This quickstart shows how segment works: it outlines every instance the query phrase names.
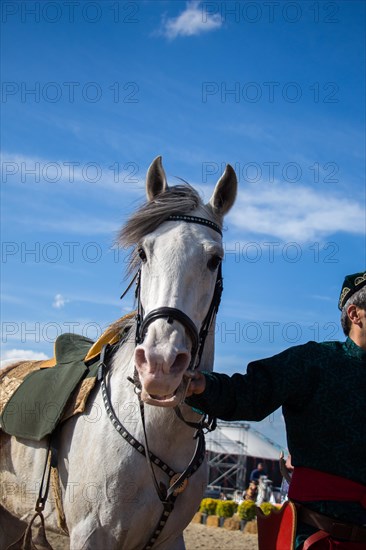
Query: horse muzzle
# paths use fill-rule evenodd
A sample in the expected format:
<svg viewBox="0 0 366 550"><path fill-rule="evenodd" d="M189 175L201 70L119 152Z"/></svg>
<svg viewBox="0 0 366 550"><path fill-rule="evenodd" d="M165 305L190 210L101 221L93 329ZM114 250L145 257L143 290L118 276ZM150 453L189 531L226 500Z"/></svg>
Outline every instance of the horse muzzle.
<svg viewBox="0 0 366 550"><path fill-rule="evenodd" d="M190 364L191 355L187 350L168 349L160 345L158 346L150 345L148 342L137 347L135 351L135 365L141 385L141 399L146 403L167 407L175 406L182 400L184 392L183 376Z"/></svg>
<svg viewBox="0 0 366 550"><path fill-rule="evenodd" d="M138 344L135 350L135 365L141 384L141 400L146 403L163 407L173 407L181 403L185 395L186 384L183 380L184 375L195 361L198 347L198 331L191 319L183 312L175 308L161 307L152 311L143 318L137 329L136 342ZM191 351L187 349L187 335L191 343ZM154 323L159 320L161 335L158 328ZM177 325L173 326L175 321L182 327L177 331ZM148 330L153 323L152 332ZM183 327L185 335L182 334Z"/></svg>

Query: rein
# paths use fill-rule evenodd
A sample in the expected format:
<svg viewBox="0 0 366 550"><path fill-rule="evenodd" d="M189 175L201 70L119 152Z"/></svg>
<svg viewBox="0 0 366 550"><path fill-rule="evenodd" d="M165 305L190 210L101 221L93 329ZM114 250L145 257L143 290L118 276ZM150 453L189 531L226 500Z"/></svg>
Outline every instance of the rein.
<svg viewBox="0 0 366 550"><path fill-rule="evenodd" d="M139 442L123 425L115 414L108 392L105 375L107 367L106 363L109 355L113 353L118 344L112 346L108 344L103 347L100 357L100 363L98 369L98 380L101 384L102 396L106 412L113 426L120 435L137 451L146 458L149 466L157 494L163 506L163 511L153 532L143 550L151 550L167 521L174 508L175 501L178 495L186 488L187 480L196 472L203 462L205 457L205 430L210 431L216 428L216 419L209 418L206 423L204 416L199 423L187 422L183 417L178 407L175 408L175 412L180 419L188 425L196 430L193 439L197 440L194 453L187 467L183 473L177 473L166 463L149 450L144 418L144 405L140 398L140 392L135 390L139 397L139 404L144 436L145 445ZM159 485L152 465L155 465L168 475L169 479L169 489L161 481Z"/></svg>
<svg viewBox="0 0 366 550"><path fill-rule="evenodd" d="M163 506L163 510L153 534L142 550L151 550L174 508L174 504L177 497L185 489L188 479L200 466L203 462L205 457L205 444L204 433L216 429L216 419L203 417L199 423L185 421L178 405L174 410L179 419L195 431L193 438L197 440L194 453L187 467L183 473L177 473L167 464L149 450L145 425L144 404L141 399L137 373L135 368L134 379L128 378L135 386L135 392L138 397L145 445L136 440L121 423L113 409L108 392L105 376L107 360L117 344L113 346L108 344L102 348L98 370L98 379L101 383L102 397L107 414L112 424L117 431L133 448L146 457L157 494ZM199 331L189 316L179 309L170 307L160 307L150 311L145 317L140 297L141 285L141 267L137 272L121 297L122 299L136 280L136 287L135 294L137 302L135 345L141 344L145 337L149 325L158 319L165 319L170 324L174 321L180 322L186 330L191 340L191 360L188 368L193 370L199 367L208 333L214 317L219 308L223 286L221 263L218 269L214 292L210 306ZM208 226L222 236L221 228L213 222L204 218L182 214L176 214L168 217L165 221L181 221ZM154 464L169 476L169 489L162 482L158 483L154 470Z"/></svg>

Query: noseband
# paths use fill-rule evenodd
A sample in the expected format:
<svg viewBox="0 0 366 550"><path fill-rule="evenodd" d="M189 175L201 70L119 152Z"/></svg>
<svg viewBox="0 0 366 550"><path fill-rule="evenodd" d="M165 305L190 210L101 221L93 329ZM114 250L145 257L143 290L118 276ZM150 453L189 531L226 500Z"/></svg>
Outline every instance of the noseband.
<svg viewBox="0 0 366 550"><path fill-rule="evenodd" d="M213 297L210 306L199 331L193 321L182 311L176 308L168 307L160 307L152 310L144 317L143 309L140 298L141 280L141 268L136 277L136 296L137 300L136 333L135 339L136 345L141 344L144 340L149 325L158 319L165 319L170 324L176 321L183 325L187 332L191 340L192 345L191 352L191 360L188 369L196 369L200 363L206 338L214 316L217 312L220 304L223 287L223 283L221 262L218 269ZM222 232L220 228L216 223L204 218L182 214L175 214L168 217L165 221L181 221L208 226L222 236Z"/></svg>

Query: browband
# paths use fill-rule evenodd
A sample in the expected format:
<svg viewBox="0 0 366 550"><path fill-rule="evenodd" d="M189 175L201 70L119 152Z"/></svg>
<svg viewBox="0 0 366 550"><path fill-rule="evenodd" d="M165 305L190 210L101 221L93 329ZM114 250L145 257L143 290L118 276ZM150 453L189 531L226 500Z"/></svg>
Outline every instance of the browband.
<svg viewBox="0 0 366 550"><path fill-rule="evenodd" d="M196 216L192 216L185 214L172 214L164 221L185 221L191 223L195 223L207 226L214 230L222 236L222 231L220 227L215 223L205 218L198 217Z"/></svg>

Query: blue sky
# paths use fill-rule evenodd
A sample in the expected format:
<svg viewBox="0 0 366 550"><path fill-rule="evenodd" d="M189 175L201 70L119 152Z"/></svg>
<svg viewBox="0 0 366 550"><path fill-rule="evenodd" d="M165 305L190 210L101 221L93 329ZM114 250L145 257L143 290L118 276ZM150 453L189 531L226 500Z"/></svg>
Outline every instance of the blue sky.
<svg viewBox="0 0 366 550"><path fill-rule="evenodd" d="M132 298L118 301L124 286L125 254L112 248L116 232L126 218L143 200L145 171L154 157L161 155L171 185L179 175L198 188L207 200L227 161L238 171L239 187L238 201L225 221L224 293L217 325L216 371L245 371L248 361L275 354L286 347L312 340L341 339L337 301L344 275L365 269L365 3L360 1L318 2L189 2L156 0L133 2L2 2L2 11L2 255L2 359L51 356L54 336L72 330L94 338L112 321L132 308ZM255 427L283 445L285 435L279 411Z"/></svg>

